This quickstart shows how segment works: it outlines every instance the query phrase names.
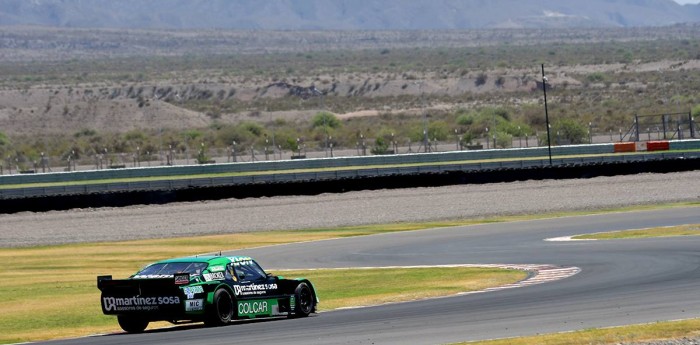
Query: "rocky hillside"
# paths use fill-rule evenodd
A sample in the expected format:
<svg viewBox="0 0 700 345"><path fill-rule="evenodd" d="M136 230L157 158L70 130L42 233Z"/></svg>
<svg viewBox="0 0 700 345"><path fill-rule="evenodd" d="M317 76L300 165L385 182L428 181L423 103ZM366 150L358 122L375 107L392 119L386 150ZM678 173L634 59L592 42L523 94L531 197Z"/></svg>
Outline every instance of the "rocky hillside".
<svg viewBox="0 0 700 345"><path fill-rule="evenodd" d="M264 0L119 0L3 0L0 4L0 25L32 25L66 27L194 29L211 28L238 29L287 30L399 30L499 28L615 27L663 26L700 20L700 5L680 5L671 0L549 0L500 0L496 1L474 0L342 0Z"/></svg>

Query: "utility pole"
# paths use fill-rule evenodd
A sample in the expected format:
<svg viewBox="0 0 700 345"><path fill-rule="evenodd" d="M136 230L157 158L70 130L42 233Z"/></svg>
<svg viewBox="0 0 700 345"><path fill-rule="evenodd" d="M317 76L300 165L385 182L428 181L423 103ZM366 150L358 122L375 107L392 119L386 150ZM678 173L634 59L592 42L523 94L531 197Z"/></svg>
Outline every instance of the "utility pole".
<svg viewBox="0 0 700 345"><path fill-rule="evenodd" d="M546 95L547 83L547 79L545 75L544 66L544 64L541 65L542 71L542 78L544 97L545 115L546 119L547 135L548 150L550 167L552 164L551 141L550 132L550 127L548 115L547 94Z"/></svg>

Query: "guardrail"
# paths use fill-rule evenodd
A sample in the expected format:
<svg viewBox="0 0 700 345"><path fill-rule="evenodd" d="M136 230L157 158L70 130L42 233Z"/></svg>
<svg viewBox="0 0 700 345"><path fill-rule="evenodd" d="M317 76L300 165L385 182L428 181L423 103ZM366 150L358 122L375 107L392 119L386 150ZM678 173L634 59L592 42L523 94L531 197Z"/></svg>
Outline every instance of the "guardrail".
<svg viewBox="0 0 700 345"><path fill-rule="evenodd" d="M508 169L539 168L549 166L549 159L497 161L449 164L450 163L422 166L406 166L366 168L331 171L268 173L270 174L217 177L151 181L104 183L60 186L7 189L0 189L0 199L10 199L62 195L75 195L111 192L144 191L174 190L198 187L210 187L267 183L318 181L378 176L405 175L423 173L439 173L451 171L472 171ZM556 158L552 160L553 166L640 161L686 158L700 158L700 152L664 152L666 153L579 157L565 158Z"/></svg>
<svg viewBox="0 0 700 345"><path fill-rule="evenodd" d="M42 183L132 178L227 173L239 173L259 171L271 171L364 166L416 164L478 160L523 158L531 157L548 156L547 147L536 147L534 148L523 148L492 150L458 151L429 153L421 153L390 155L326 158L318 158L299 160L267 161L178 166L152 167L143 167L108 170L99 170L10 175L0 176L0 185ZM591 145L557 146L552 148L552 155L604 154L613 152L613 144L595 144Z"/></svg>

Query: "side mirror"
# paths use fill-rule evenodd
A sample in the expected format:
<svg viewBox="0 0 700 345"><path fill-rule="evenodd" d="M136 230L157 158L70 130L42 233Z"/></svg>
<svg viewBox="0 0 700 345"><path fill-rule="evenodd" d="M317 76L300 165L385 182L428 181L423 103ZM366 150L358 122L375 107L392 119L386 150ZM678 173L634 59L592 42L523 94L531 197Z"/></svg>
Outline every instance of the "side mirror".
<svg viewBox="0 0 700 345"><path fill-rule="evenodd" d="M239 274L239 278L240 280L244 280L246 276L244 275L246 274L243 273Z"/></svg>

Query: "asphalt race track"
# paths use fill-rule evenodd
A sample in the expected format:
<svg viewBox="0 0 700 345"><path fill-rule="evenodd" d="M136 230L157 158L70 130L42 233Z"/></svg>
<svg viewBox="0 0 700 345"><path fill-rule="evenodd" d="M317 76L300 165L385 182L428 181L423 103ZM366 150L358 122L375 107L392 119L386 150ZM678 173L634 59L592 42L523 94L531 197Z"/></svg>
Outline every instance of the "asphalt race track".
<svg viewBox="0 0 700 345"><path fill-rule="evenodd" d="M700 317L700 237L605 241L545 242L546 238L605 231L685 224L700 223L700 206L664 210L621 213L439 229L277 246L235 252L254 256L264 267L301 268L456 264L546 264L580 267L582 272L572 277L551 283L485 293L322 313L306 319L241 322L218 328L205 328L199 325L135 334L119 334L49 342L53 344L234 344L440 344L462 341L520 336L618 325Z"/></svg>

